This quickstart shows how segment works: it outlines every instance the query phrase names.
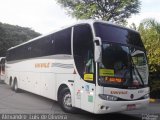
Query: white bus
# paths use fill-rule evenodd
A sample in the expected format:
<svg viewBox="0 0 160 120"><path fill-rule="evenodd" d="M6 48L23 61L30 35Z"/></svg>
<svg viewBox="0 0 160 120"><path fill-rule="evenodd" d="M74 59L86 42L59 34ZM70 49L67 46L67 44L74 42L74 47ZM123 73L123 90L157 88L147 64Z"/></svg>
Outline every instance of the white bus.
<svg viewBox="0 0 160 120"><path fill-rule="evenodd" d="M148 68L145 49L140 37L139 32L103 21L90 20L92 21L83 21L47 35L41 36L19 45L11 48L7 51L6 60L6 83L10 85L14 91L21 89L52 99L59 102L63 110L67 112L74 112L76 107L92 113L99 114L129 110L142 108L146 106L149 102L148 72Z"/></svg>
<svg viewBox="0 0 160 120"><path fill-rule="evenodd" d="M0 57L0 80L3 81L4 81L5 77L5 57Z"/></svg>

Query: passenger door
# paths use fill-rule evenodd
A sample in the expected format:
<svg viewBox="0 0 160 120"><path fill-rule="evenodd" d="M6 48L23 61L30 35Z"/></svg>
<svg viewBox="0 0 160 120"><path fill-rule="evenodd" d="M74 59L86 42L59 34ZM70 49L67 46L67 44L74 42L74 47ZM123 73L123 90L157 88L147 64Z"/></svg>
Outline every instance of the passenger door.
<svg viewBox="0 0 160 120"><path fill-rule="evenodd" d="M95 94L95 82L94 73L95 69L94 58L94 49L92 32L91 27L87 24L83 24L74 27L73 36L73 42L72 48L73 46L72 52L73 54L76 71L77 74L75 76L75 106L80 107L80 108L93 113Z"/></svg>

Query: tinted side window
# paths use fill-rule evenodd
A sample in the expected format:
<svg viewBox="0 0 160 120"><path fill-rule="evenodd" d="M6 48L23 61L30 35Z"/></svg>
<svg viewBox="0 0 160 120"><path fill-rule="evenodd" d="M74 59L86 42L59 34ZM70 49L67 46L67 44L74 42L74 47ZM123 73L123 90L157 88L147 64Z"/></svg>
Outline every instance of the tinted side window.
<svg viewBox="0 0 160 120"><path fill-rule="evenodd" d="M46 37L41 38L38 40L32 42L29 48L31 51L30 50L30 54L29 58L39 57L43 56L47 56L50 55L50 51L53 51L51 50L52 46L52 43L50 41L50 36L46 36Z"/></svg>
<svg viewBox="0 0 160 120"><path fill-rule="evenodd" d="M15 49L10 49L12 50L7 51L6 60L9 61L14 60L18 60L25 59L29 57L29 50L28 46L30 45L27 44L25 45L20 46Z"/></svg>
<svg viewBox="0 0 160 120"><path fill-rule="evenodd" d="M7 61L16 60L26 59L30 58L46 56L50 55L63 54L67 54L71 55L71 28L70 28L63 30L52 34L39 39L26 44L18 47L14 49L7 51Z"/></svg>
<svg viewBox="0 0 160 120"><path fill-rule="evenodd" d="M54 34L54 54L71 54L71 28L67 29L66 29L62 31L60 31Z"/></svg>
<svg viewBox="0 0 160 120"><path fill-rule="evenodd" d="M32 42L31 45L31 57L38 57L51 55L62 54L71 54L71 28L67 29L66 29L55 33L45 37L41 38L38 40Z"/></svg>

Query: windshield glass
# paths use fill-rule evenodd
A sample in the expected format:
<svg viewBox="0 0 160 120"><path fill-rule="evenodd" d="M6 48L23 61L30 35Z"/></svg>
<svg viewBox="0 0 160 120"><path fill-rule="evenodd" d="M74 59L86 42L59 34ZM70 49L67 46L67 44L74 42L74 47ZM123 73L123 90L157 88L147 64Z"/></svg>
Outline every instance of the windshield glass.
<svg viewBox="0 0 160 120"><path fill-rule="evenodd" d="M114 25L113 25L99 22L95 22L94 25L96 36L101 38L102 42L118 43L126 45L130 45L142 48L144 48L144 45L143 44L139 33L135 31L125 28Z"/></svg>
<svg viewBox="0 0 160 120"><path fill-rule="evenodd" d="M147 63L146 59L145 54L143 51L137 50L133 48L125 46L118 44L109 44L103 43L102 48L102 63L99 64L99 77L100 75L99 81L101 84L109 86L134 87L144 86L144 85L148 84L148 72Z"/></svg>
<svg viewBox="0 0 160 120"><path fill-rule="evenodd" d="M148 83L148 76L149 76L148 72L149 74L148 67L145 53L143 51L137 50L133 48L131 48L131 57L132 57L131 61L133 65L135 76L134 74L134 79L140 79L141 83L144 83L142 84L147 85Z"/></svg>

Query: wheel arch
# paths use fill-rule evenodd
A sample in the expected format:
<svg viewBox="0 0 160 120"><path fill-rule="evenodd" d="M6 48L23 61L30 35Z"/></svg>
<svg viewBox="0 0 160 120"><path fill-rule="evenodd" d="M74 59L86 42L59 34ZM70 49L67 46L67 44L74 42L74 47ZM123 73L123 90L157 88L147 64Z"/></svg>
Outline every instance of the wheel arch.
<svg viewBox="0 0 160 120"><path fill-rule="evenodd" d="M74 92L73 85L62 83L64 84L62 84L58 87L57 96L57 100L59 103L61 107L65 112L72 113L76 113L76 110L74 102ZM64 90L65 91L68 90L69 91L71 95L72 107L70 109L66 109L63 107L62 106L62 95L64 94Z"/></svg>
<svg viewBox="0 0 160 120"><path fill-rule="evenodd" d="M73 100L74 95L74 87L73 89L74 85L69 84L71 83L64 82L60 84L57 90L57 100L58 102L58 97L60 93L61 90L65 88L68 88L71 94L73 101L72 99L72 103L74 106L74 98Z"/></svg>
<svg viewBox="0 0 160 120"><path fill-rule="evenodd" d="M70 92L71 92L68 86L69 85L67 85L63 83L64 84L61 84L58 88L57 97L57 101L59 101L59 97L62 90L62 89L67 88L68 88Z"/></svg>

